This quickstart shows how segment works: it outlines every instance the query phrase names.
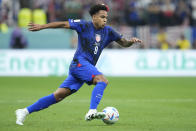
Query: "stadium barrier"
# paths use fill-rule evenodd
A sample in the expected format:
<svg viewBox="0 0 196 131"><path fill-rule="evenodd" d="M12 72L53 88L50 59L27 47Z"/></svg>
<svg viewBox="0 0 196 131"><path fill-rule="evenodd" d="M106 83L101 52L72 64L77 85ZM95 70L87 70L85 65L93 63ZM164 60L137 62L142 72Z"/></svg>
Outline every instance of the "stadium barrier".
<svg viewBox="0 0 196 131"><path fill-rule="evenodd" d="M181 51L179 50L137 50L124 49L120 50L104 50L103 54L102 54L100 59L97 64L97 68L107 76L196 76L196 51L192 50ZM68 74L69 66L74 54L75 50L0 50L0 76L59 76L63 76Z"/></svg>
<svg viewBox="0 0 196 131"><path fill-rule="evenodd" d="M25 28L21 29L21 30L23 34L27 39L28 42L27 49L70 49L76 46L77 44L77 34L75 31L62 29L50 29L42 30L38 32L31 32L29 31ZM116 30L122 34L124 38L130 39L130 37L134 34L139 38L144 41L146 41L144 45L145 49L156 48L158 48L158 36L159 32L157 31L152 31L156 29L149 27L151 26L139 26L135 28L128 26L113 26ZM194 35L196 31L196 29L188 26L189 27L183 26L171 26L173 27L168 27L165 29L166 37L167 41L171 44L171 48L175 48L177 40L179 40L180 36L183 32L187 39L192 43L196 39L196 35ZM10 37L12 33L14 28L8 28L8 29L7 33L1 33L0 31L0 49L10 49Z"/></svg>
<svg viewBox="0 0 196 131"><path fill-rule="evenodd" d="M36 32L31 32L24 28L25 29L21 29L22 33L27 40L28 43L27 46L28 49L69 49L73 46L71 45L72 37L73 32L70 30L65 31L64 29L60 29L56 30L48 29L40 31L35 33ZM8 32L3 34L3 33L0 32L0 49L10 49L11 34L13 33L14 28L9 28Z"/></svg>

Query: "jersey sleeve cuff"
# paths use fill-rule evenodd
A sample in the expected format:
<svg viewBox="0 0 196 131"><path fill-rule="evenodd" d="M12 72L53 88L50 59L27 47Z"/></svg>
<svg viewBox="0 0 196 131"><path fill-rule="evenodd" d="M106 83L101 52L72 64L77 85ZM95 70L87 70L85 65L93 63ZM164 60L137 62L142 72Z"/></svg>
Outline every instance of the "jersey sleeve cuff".
<svg viewBox="0 0 196 131"><path fill-rule="evenodd" d="M71 29L74 29L73 23L73 19L68 19L69 24Z"/></svg>

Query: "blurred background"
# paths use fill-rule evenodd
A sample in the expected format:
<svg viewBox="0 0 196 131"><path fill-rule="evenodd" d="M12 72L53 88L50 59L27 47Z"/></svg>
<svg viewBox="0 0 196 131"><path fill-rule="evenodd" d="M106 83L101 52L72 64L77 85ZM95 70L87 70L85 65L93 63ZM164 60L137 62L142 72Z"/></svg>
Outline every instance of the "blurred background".
<svg viewBox="0 0 196 131"><path fill-rule="evenodd" d="M54 51L63 50L68 50L74 52L73 50L77 47L77 34L75 31L62 29L49 29L36 32L29 32L27 29L27 23L32 22L39 24L45 24L49 22L60 21L65 21L69 19L79 19L92 20L88 12L91 6L96 3L106 3L110 8L108 20L108 24L110 25L128 39L132 37L138 37L144 41L144 47L137 47L133 46L129 49L135 50L136 54L132 54L137 56L145 51L148 53L156 52L153 56L158 52L161 59L164 54L170 59L161 63L161 66L166 67L169 60L169 67L174 67L175 60L178 66L182 63L182 67L188 66L192 71L196 71L196 61L194 48L196 49L196 0L103 0L101 1L87 0L29 0L0 0L0 49L22 49L27 49L30 51L22 50L24 55L33 50L38 50L45 51L49 49ZM110 51L119 53L121 51L121 47L114 42L107 47ZM5 64L4 58L0 57ZM161 51L168 51L166 54ZM73 56L73 52L71 54L67 56ZM159 62L158 57L155 61ZM191 55L190 58L185 55ZM144 63L140 62L142 67ZM177 56L176 57L176 53L181 55ZM141 52L137 55L137 51ZM141 55L145 57L149 55ZM147 63L154 63L150 61ZM174 53L168 53L172 51ZM181 61L177 61L179 58Z"/></svg>
<svg viewBox="0 0 196 131"><path fill-rule="evenodd" d="M0 126L0 131L53 131L72 130L84 131L88 130L99 131L128 131L132 130L145 131L196 131L196 94L195 82L196 75L196 0L0 0L0 106ZM27 23L32 22L39 24L45 24L49 22L60 21L65 21L69 19L81 19L90 20L89 9L94 3L104 3L108 5L110 9L107 23L129 40L132 37L137 37L144 41L144 46L140 47L135 45L127 49L122 48L115 43L110 44L103 52L96 66L109 80L109 84L104 92L104 96L98 108L99 111L108 106L116 107L120 113L120 118L119 122L111 126L103 125L102 121L95 121L88 123L83 118L89 106L91 92L94 86L84 85L81 90L64 101L38 114L30 116L25 123L26 126L18 127L15 123L14 111L32 104L39 98L53 92L65 79L68 74L70 64L77 46L77 32L66 29L47 29L36 32L31 32L27 30Z"/></svg>
<svg viewBox="0 0 196 131"><path fill-rule="evenodd" d="M196 49L196 1L194 0L111 0L103 0L102 2L98 1L97 3L104 3L108 5L110 9L109 15L108 24L112 26L126 37L130 37L135 36L141 38L145 42L145 46L142 48L169 49ZM31 22L42 24L55 21L64 21L70 19L82 19L89 20L91 19L88 11L91 5L95 4L95 1L91 0L84 0L86 1L78 0L30 0L0 0L0 22L1 26L0 35L0 49L17 48L13 45L15 40L13 37L18 34L25 35L22 38L23 48L36 49L44 48L42 49L54 48L58 49L67 48L75 48L77 43L77 36L75 32L62 30L64 31L58 30L59 31L50 30L43 32L33 34L23 29L26 28L28 23ZM41 37L45 44L40 45L38 41ZM117 45L112 45L107 48L121 48ZM185 39L187 40L184 45L180 42ZM18 30L22 29L22 31ZM47 37L52 36L54 37Z"/></svg>

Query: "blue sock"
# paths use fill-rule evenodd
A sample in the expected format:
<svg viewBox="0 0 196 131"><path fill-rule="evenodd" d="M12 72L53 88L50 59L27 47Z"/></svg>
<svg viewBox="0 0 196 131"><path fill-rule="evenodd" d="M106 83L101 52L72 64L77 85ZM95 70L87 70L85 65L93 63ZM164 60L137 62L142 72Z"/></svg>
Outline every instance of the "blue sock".
<svg viewBox="0 0 196 131"><path fill-rule="evenodd" d="M38 101L31 105L27 107L28 112L30 113L44 109L50 106L51 105L56 103L57 102L54 96L54 94L52 94L47 96L46 96L39 99Z"/></svg>
<svg viewBox="0 0 196 131"><path fill-rule="evenodd" d="M91 98L90 109L97 109L97 107L100 102L103 95L104 90L107 85L105 82L98 82L94 88L92 92Z"/></svg>

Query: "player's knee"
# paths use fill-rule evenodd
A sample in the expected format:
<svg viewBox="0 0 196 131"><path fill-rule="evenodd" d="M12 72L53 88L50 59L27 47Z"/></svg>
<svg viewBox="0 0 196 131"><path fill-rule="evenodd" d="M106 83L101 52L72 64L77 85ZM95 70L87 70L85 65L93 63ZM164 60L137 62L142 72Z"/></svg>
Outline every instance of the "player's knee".
<svg viewBox="0 0 196 131"><path fill-rule="evenodd" d="M64 93L56 92L58 93L54 93L54 95L56 99L57 102L59 102L65 98L65 94Z"/></svg>
<svg viewBox="0 0 196 131"><path fill-rule="evenodd" d="M107 79L104 79L102 82L106 83L108 86L109 83Z"/></svg>
<svg viewBox="0 0 196 131"><path fill-rule="evenodd" d="M100 82L103 82L108 85L109 83L107 79L103 76L102 76L100 80Z"/></svg>
<svg viewBox="0 0 196 131"><path fill-rule="evenodd" d="M109 82L108 81L103 75L99 75L95 77L93 81L94 84L97 84L99 82L103 82L108 85Z"/></svg>
<svg viewBox="0 0 196 131"><path fill-rule="evenodd" d="M71 93L70 89L66 88L61 88L57 89L54 93L54 97L55 96L57 102L59 102L65 98L66 97L70 95Z"/></svg>

